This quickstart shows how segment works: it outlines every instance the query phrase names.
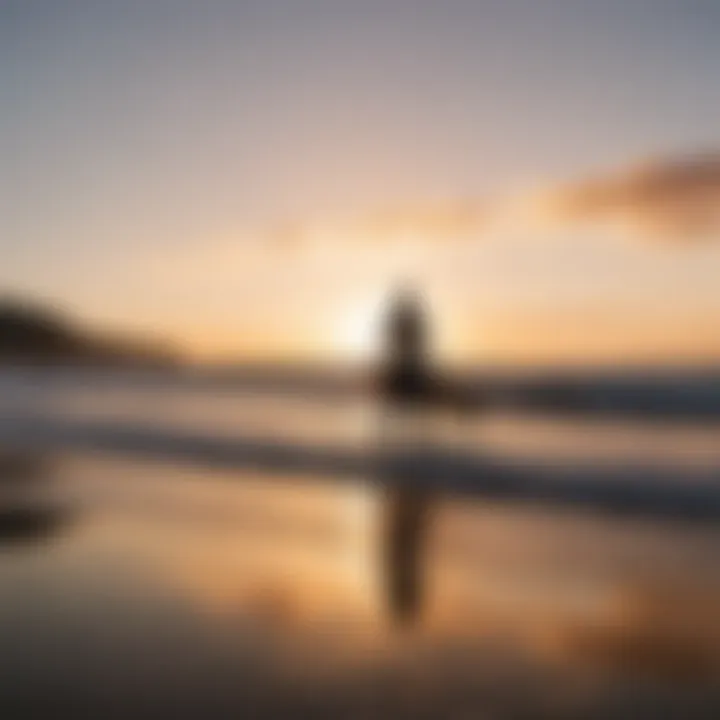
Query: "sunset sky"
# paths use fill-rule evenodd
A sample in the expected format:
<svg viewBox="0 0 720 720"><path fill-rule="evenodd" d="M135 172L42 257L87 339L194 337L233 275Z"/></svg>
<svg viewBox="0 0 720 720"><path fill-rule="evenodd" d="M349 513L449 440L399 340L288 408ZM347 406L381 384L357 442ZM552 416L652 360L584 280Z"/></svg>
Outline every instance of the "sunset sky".
<svg viewBox="0 0 720 720"><path fill-rule="evenodd" d="M434 311L441 350L456 360L525 362L610 362L720 359L720 42L720 3L688 0L0 0L0 290L48 300L97 325L157 332L200 358L345 357L367 351L367 334L388 293L398 282L413 282L425 292Z"/></svg>

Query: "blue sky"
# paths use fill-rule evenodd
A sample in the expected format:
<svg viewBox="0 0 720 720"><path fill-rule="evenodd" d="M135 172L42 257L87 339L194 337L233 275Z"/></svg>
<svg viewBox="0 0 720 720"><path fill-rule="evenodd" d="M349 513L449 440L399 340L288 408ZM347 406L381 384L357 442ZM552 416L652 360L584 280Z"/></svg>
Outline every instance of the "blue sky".
<svg viewBox="0 0 720 720"><path fill-rule="evenodd" d="M294 325L296 337L331 335L339 319L318 318L331 297L339 307L363 302L389 278L384 249L377 258L354 246L317 261L263 248L276 229L333 219L342 246L344 221L383 209L489 198L575 180L650 158L680 157L718 147L720 5L699 0L443 0L204 0L0 0L0 287L44 296L94 320L156 329L195 342L243 348L243 338ZM472 272L455 247L440 263L446 268L437 285L446 305L472 322L489 310L506 317L535 286L571 307L577 296L561 288L575 281L577 263L606 265L622 279L606 288L608 307L623 297L623 268L634 267L626 285L647 274L648 293L663 295L669 264L692 309L710 308L709 289L697 289L718 254L712 247L654 260L667 251L609 248L526 250L530 239L479 242L472 250ZM296 318L278 298L279 289L295 297ZM526 270L533 254L541 256L537 271ZM476 287L500 287L490 299Z"/></svg>

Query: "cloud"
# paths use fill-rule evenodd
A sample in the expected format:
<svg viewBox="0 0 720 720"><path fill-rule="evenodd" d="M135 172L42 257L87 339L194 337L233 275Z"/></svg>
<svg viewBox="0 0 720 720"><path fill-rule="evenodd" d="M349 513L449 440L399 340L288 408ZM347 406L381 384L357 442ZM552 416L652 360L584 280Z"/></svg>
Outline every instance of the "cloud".
<svg viewBox="0 0 720 720"><path fill-rule="evenodd" d="M343 245L372 247L402 244L461 245L514 234L548 236L553 230L566 229L579 223L602 226L607 223L647 238L669 240L679 242L720 237L720 152L715 152L653 161L563 184L551 183L541 190L490 198L462 198L388 205L352 215L284 223L271 229L267 237L276 247L301 248Z"/></svg>
<svg viewBox="0 0 720 720"><path fill-rule="evenodd" d="M677 240L685 240L717 235L720 231L720 151L671 160L654 161L622 171L577 182L544 195L539 205L547 217L560 222L617 220L648 236Z"/></svg>

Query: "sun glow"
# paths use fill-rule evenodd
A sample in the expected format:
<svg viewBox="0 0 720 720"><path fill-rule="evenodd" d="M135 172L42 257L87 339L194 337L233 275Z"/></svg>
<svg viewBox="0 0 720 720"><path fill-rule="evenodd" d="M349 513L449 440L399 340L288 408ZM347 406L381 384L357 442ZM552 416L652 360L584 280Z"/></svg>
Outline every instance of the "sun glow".
<svg viewBox="0 0 720 720"><path fill-rule="evenodd" d="M365 297L354 303L338 318L336 334L336 341L340 352L354 360L372 360L378 357L382 349L381 330L384 302L384 298L379 294L374 297Z"/></svg>

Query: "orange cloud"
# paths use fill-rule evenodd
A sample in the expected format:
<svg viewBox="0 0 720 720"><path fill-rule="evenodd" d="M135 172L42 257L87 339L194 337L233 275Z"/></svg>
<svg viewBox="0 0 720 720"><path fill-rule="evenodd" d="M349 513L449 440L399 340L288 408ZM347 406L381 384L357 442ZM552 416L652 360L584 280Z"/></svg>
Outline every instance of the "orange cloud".
<svg viewBox="0 0 720 720"><path fill-rule="evenodd" d="M672 159L662 159L560 185L550 184L546 190L483 199L469 198L387 205L359 215L289 223L276 227L268 237L279 246L303 248L312 245L347 243L354 245L390 244L407 242L445 244L470 243L516 231L539 233L579 222L600 224L609 221L648 237L682 241L720 236L720 151Z"/></svg>
<svg viewBox="0 0 720 720"><path fill-rule="evenodd" d="M655 161L623 171L579 182L549 193L542 205L551 218L562 222L580 220L598 221L607 219L623 221L633 228L652 236L678 240L711 236L720 233L720 152L690 156L674 160Z"/></svg>

